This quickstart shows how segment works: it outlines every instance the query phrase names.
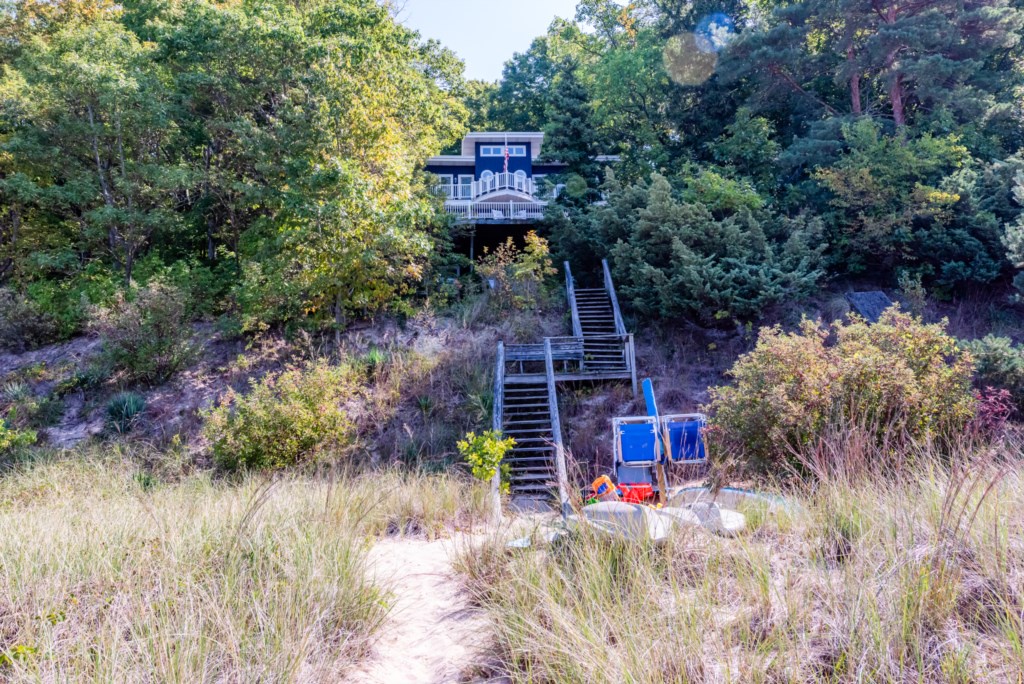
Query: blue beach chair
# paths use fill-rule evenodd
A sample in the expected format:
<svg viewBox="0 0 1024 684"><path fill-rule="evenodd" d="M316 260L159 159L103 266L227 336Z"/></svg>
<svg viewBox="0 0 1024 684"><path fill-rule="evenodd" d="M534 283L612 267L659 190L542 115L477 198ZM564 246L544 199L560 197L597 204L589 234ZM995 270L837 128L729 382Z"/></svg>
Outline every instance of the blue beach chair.
<svg viewBox="0 0 1024 684"><path fill-rule="evenodd" d="M707 422L705 414L696 413L660 416L660 423L661 433L666 448L667 462L674 464L698 464L707 462L707 452L703 432Z"/></svg>
<svg viewBox="0 0 1024 684"><path fill-rule="evenodd" d="M613 442L615 477L618 482L653 484L652 468L661 458L662 448L657 419L653 417L622 417L613 419Z"/></svg>

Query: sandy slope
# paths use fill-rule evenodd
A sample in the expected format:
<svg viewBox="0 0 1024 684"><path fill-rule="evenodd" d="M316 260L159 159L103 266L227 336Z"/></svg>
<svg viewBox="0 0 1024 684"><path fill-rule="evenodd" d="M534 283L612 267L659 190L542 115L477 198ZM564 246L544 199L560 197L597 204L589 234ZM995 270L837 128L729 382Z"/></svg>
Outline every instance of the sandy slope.
<svg viewBox="0 0 1024 684"><path fill-rule="evenodd" d="M371 655L345 680L361 684L422 683L458 682L472 679L473 671L486 657L483 651L489 642L488 623L482 612L470 606L452 569L451 560L459 542L450 540L430 541L411 539L388 539L377 543L370 553L373 575L392 589L393 608Z"/></svg>

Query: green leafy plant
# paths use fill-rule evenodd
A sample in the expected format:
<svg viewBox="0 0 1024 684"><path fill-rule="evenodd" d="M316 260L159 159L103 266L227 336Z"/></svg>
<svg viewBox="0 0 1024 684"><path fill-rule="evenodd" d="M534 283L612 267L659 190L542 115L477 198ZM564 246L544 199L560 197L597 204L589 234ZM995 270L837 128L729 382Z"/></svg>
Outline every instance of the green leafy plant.
<svg viewBox="0 0 1024 684"><path fill-rule="evenodd" d="M523 250L518 249L511 238L481 259L478 265L478 273L492 283L495 302L499 310L528 309L535 307L541 294L541 288L546 277L557 273L552 266L548 242L537 235L533 230L526 235L526 244Z"/></svg>
<svg viewBox="0 0 1024 684"><path fill-rule="evenodd" d="M250 382L249 392L243 395L230 389L214 407L205 412L204 433L210 441L214 459L225 470L271 470L314 461L328 454L342 455L354 445L356 436L355 424L345 404L358 396L358 372L349 365L332 365L323 359L299 367L293 367Z"/></svg>
<svg viewBox="0 0 1024 684"><path fill-rule="evenodd" d="M1015 344L1008 338L989 335L981 339L961 342L962 346L970 352L975 361L977 385L981 388L993 387L1008 390L1018 410L1024 410L1024 347Z"/></svg>
<svg viewBox="0 0 1024 684"><path fill-rule="evenodd" d="M735 384L712 389L709 409L713 414L711 437L721 451L759 469L777 473L803 466L801 458L815 449L817 440L835 430L863 430L873 442L890 446L958 437L975 414L976 402L972 390L973 361L946 332L943 324L928 325L894 307L885 312L876 324L870 325L862 320L828 326L805 320L797 332L785 333L778 327L762 329L755 349L741 357L729 372Z"/></svg>
<svg viewBox="0 0 1024 684"><path fill-rule="evenodd" d="M130 300L122 293L118 293L109 307L98 308L91 323L92 330L98 334L103 342L104 355L112 367L120 371L127 380L155 384L165 381L194 357L195 349L191 342L192 333L188 318L185 294L180 290L159 280L154 281L134 292L134 299Z"/></svg>
<svg viewBox="0 0 1024 684"><path fill-rule="evenodd" d="M515 440L511 438L503 438L499 431L488 430L478 435L474 432L467 433L465 437L457 443L459 453L470 466L475 477L484 481L489 481L500 469L502 476L502 490L507 493L510 470L509 465L502 462L504 457L515 445Z"/></svg>
<svg viewBox="0 0 1024 684"><path fill-rule="evenodd" d="M60 336L58 324L52 315L32 300L7 288L0 288L0 349L21 352L58 340Z"/></svg>
<svg viewBox="0 0 1024 684"><path fill-rule="evenodd" d="M145 398L135 392L120 392L110 399L107 405L107 423L108 427L119 434L125 434L129 432L137 425L146 406Z"/></svg>
<svg viewBox="0 0 1024 684"><path fill-rule="evenodd" d="M36 443L37 433L31 430L21 430L10 427L5 420L0 420L0 455L7 456L15 453L22 448L28 447Z"/></svg>

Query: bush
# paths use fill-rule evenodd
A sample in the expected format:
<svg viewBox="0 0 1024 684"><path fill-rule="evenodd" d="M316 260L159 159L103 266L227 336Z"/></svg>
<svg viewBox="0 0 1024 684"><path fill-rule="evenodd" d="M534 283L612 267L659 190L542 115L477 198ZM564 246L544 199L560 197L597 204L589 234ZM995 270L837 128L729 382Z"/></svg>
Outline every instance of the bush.
<svg viewBox="0 0 1024 684"><path fill-rule="evenodd" d="M61 336L57 321L35 302L7 288L0 288L0 349L16 352L23 352L59 340Z"/></svg>
<svg viewBox="0 0 1024 684"><path fill-rule="evenodd" d="M473 475L477 478L485 482L490 480L500 468L502 475L502 489L507 492L510 473L510 467L502 462L504 457L515 445L515 440L511 438L502 439L501 432L490 430L477 435L473 432L468 433L457 445L460 454L471 467Z"/></svg>
<svg viewBox="0 0 1024 684"><path fill-rule="evenodd" d="M30 430L20 430L10 427L4 420L0 419L0 456L6 456L11 455L23 448L33 445L36 441L37 437L37 432Z"/></svg>
<svg viewBox="0 0 1024 684"><path fill-rule="evenodd" d="M519 309L523 310L536 308L544 279L557 272L552 266L548 242L532 231L526 235L526 247L521 251L516 248L511 237L493 252L481 258L478 269L481 276L493 282L493 287L498 308L502 310Z"/></svg>
<svg viewBox="0 0 1024 684"><path fill-rule="evenodd" d="M1009 338L989 335L979 340L965 341L960 343L974 357L977 377L976 381L980 388L991 387L1008 390L1018 410L1024 410L1024 347L1014 345Z"/></svg>
<svg viewBox="0 0 1024 684"><path fill-rule="evenodd" d="M120 434L126 434L136 426L147 404L143 396L133 392L121 392L116 395L107 403L107 423L110 428Z"/></svg>
<svg viewBox="0 0 1024 684"><path fill-rule="evenodd" d="M280 373L269 375L259 381L251 380L249 393L244 396L230 389L216 406L205 413L204 433L211 443L213 457L222 468L232 471L244 469L271 470L314 461L326 454L351 448L355 440L355 425L344 405L358 394L357 372L348 365L336 366L321 360L303 367L290 367Z"/></svg>
<svg viewBox="0 0 1024 684"><path fill-rule="evenodd" d="M92 330L102 338L105 358L113 368L121 372L126 380L154 384L164 382L192 358L195 350L191 342L191 329L188 318L186 297L182 291L159 280L154 281L134 292L134 300L130 300L122 293L116 294L110 306L96 309L91 325Z"/></svg>
<svg viewBox="0 0 1024 684"><path fill-rule="evenodd" d="M952 438L962 433L975 414L976 401L971 388L973 361L946 332L944 324L926 325L895 307L885 312L876 325L857 320L847 325L837 322L830 327L805 320L799 332L783 333L778 327L762 329L755 350L742 356L729 372L735 384L711 389L712 439L719 449L761 470L778 471L791 466L800 468L802 453L814 447L817 439L835 429L863 429L877 443L893 444Z"/></svg>

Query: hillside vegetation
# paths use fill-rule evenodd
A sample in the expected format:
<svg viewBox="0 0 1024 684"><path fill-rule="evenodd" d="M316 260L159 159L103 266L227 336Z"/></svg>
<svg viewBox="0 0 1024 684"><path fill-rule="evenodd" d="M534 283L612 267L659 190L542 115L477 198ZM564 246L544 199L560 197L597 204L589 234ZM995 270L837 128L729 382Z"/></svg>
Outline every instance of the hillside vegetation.
<svg viewBox="0 0 1024 684"><path fill-rule="evenodd" d="M486 617L466 662L440 663L464 677L552 682L1017 681L1024 677L1024 503L1021 414L1024 409L1024 7L1016 0L894 2L585 0L507 62L498 83L469 81L455 53L403 26L400 3L374 0L11 0L0 5L0 672L9 681L320 681L341 679L378 660L390 625L425 632L392 610L423 584L377 573L375 550L398 544L400 561L444 537L459 541L456 581L445 549L432 545L430 572L454 607L431 605L429 615ZM709 467L677 480L762 488L786 498L782 511L747 510L750 533L730 540L685 530L658 548L570 534L548 548L508 549L505 543L539 521L506 509L507 528L494 529L488 478L509 443L492 429L495 345L570 334L559 264L568 260L579 283L598 282L607 258L636 348L640 376L653 378L662 408L708 413ZM541 223L499 238L471 264L463 248L468 229L447 215L424 163L471 131L544 131L543 160L566 163ZM575 492L611 467L610 418L645 411L626 384L561 386L560 412ZM881 289L897 303L875 322L858 317L845 295Z"/></svg>

